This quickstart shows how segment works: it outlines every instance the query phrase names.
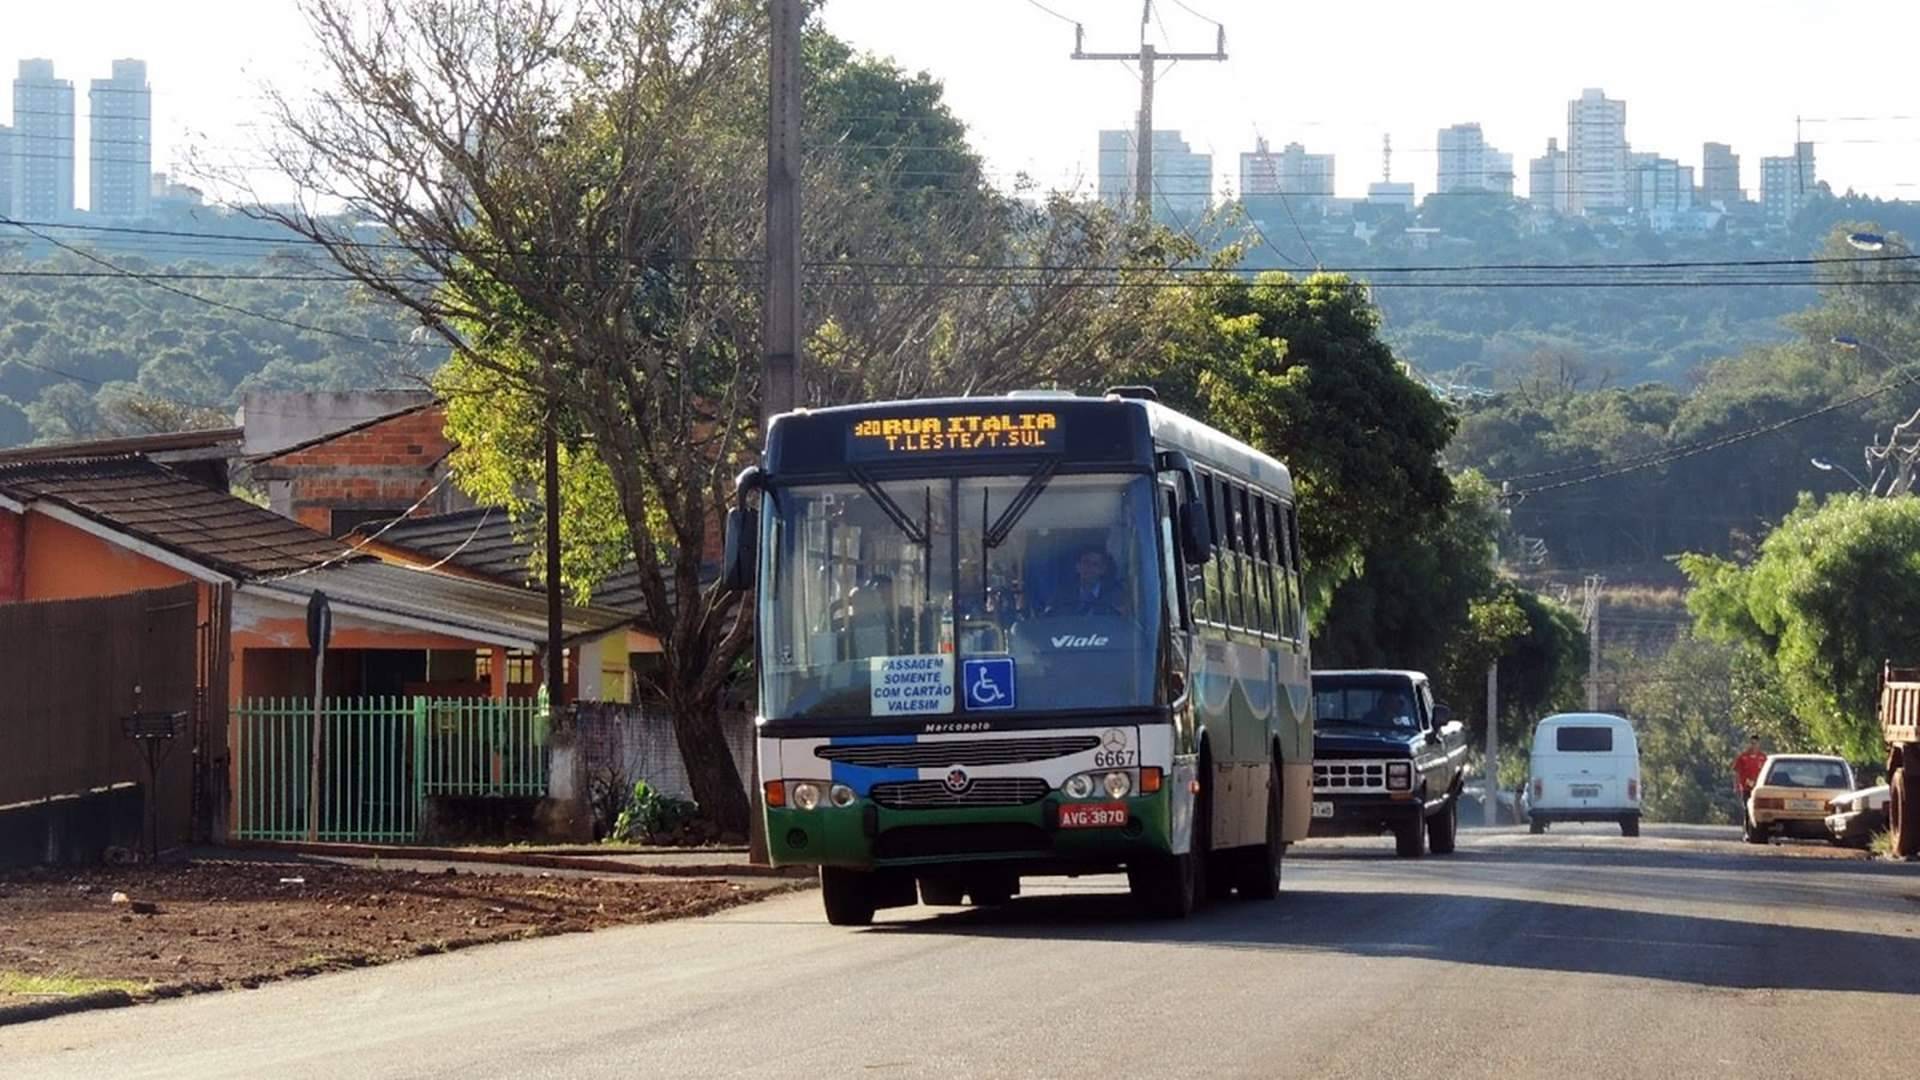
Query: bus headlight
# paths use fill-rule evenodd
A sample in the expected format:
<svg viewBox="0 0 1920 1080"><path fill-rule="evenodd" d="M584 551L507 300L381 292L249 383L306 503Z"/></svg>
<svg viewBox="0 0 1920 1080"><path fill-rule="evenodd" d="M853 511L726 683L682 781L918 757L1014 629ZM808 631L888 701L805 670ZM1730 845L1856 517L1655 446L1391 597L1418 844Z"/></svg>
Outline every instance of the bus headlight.
<svg viewBox="0 0 1920 1080"><path fill-rule="evenodd" d="M1103 787L1109 797L1115 799L1124 798L1131 793L1132 783L1129 774L1125 772L1115 771L1106 773L1103 779Z"/></svg>
<svg viewBox="0 0 1920 1080"><path fill-rule="evenodd" d="M804 811L812 811L819 806L823 793L821 787L818 783L806 781L792 783L789 790L789 801L797 808Z"/></svg>
<svg viewBox="0 0 1920 1080"><path fill-rule="evenodd" d="M1084 799L1090 797L1094 790L1094 781L1092 775L1083 773L1074 775L1067 780L1063 786L1064 793L1069 797L1075 799Z"/></svg>
<svg viewBox="0 0 1920 1080"><path fill-rule="evenodd" d="M853 805L856 800L855 792L848 785L835 783L829 788L829 800L832 806L839 808L845 808Z"/></svg>

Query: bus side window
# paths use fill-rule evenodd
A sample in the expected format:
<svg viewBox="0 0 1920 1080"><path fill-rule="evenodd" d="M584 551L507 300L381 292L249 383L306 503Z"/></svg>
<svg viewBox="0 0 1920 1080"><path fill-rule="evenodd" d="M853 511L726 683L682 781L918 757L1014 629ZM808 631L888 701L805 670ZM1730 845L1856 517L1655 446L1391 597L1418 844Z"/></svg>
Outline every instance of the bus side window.
<svg viewBox="0 0 1920 1080"><path fill-rule="evenodd" d="M1213 556L1204 569L1205 621L1215 625L1223 624L1225 618L1224 595L1222 585L1224 571L1221 544L1224 533L1221 527L1221 515L1216 496L1216 481L1211 473L1202 473L1201 480L1206 512L1209 517L1213 540Z"/></svg>
<svg viewBox="0 0 1920 1080"><path fill-rule="evenodd" d="M1257 550L1260 563L1260 583L1264 599L1261 628L1264 634L1270 637L1276 633L1280 622L1277 597L1274 590L1275 570L1274 550L1272 542L1272 502L1262 495L1256 499L1256 514Z"/></svg>
<svg viewBox="0 0 1920 1080"><path fill-rule="evenodd" d="M1266 629L1268 607L1266 562L1259 540L1260 531L1258 521L1261 500L1257 493L1243 488L1241 492L1243 515L1243 539L1246 552L1247 582L1247 627L1257 637L1262 636Z"/></svg>
<svg viewBox="0 0 1920 1080"><path fill-rule="evenodd" d="M1241 541L1241 503L1243 492L1237 485L1225 484L1222 490L1226 507L1225 522L1227 529L1227 545L1231 553L1226 586L1229 594L1227 624L1235 630L1242 630L1246 627L1245 597L1244 546Z"/></svg>
<svg viewBox="0 0 1920 1080"><path fill-rule="evenodd" d="M1167 601L1175 613L1174 626L1188 630L1192 629L1193 617L1190 605L1188 580L1179 547L1176 530L1179 503L1176 491L1169 487L1163 489L1165 512L1161 521L1161 541L1168 593Z"/></svg>
<svg viewBox="0 0 1920 1080"><path fill-rule="evenodd" d="M1287 549L1288 579L1290 596L1289 620L1285 636L1300 640L1303 636L1305 596L1303 582L1303 569L1299 538L1297 509L1289 504L1285 509L1286 528L1282 539Z"/></svg>

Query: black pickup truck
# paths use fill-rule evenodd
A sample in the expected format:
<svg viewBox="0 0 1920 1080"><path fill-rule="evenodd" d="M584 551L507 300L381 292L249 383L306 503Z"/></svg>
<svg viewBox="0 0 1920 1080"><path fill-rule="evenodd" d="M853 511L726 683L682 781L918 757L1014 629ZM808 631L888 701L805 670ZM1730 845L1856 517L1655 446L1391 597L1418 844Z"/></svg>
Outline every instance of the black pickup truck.
<svg viewBox="0 0 1920 1080"><path fill-rule="evenodd" d="M1383 670L1314 671L1313 676L1315 735L1311 836L1395 835L1397 852L1402 858L1454 851L1466 750L1464 726L1450 718L1448 707L1435 704L1428 678L1420 672Z"/></svg>

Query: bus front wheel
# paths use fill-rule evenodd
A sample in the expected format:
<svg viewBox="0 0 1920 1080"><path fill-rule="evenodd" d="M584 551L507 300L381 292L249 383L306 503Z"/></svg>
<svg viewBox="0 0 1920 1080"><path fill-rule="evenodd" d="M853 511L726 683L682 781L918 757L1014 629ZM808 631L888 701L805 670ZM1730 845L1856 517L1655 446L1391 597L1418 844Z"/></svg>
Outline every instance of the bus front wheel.
<svg viewBox="0 0 1920 1080"><path fill-rule="evenodd" d="M828 922L836 926L865 926L871 924L878 905L873 875L867 872L823 866L820 874L821 890Z"/></svg>

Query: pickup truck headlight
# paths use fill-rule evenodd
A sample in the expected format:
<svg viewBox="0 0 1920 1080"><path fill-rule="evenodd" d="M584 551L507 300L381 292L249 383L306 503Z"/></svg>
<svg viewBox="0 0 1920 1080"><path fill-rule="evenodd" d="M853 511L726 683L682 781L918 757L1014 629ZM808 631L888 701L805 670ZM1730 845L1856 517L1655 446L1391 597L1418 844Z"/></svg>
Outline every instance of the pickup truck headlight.
<svg viewBox="0 0 1920 1080"><path fill-rule="evenodd" d="M1411 786L1411 762L1405 761L1393 761L1387 763L1386 770L1387 789L1403 791L1409 790Z"/></svg>

